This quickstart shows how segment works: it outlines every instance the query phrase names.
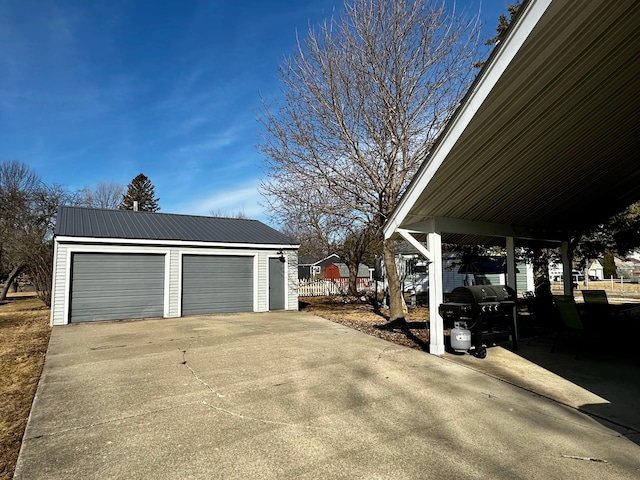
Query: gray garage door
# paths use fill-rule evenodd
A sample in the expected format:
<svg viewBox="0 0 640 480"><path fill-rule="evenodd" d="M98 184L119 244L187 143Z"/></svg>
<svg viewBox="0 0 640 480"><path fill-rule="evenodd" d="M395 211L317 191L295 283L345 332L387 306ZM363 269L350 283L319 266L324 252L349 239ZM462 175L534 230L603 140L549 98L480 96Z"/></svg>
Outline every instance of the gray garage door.
<svg viewBox="0 0 640 480"><path fill-rule="evenodd" d="M182 315L192 315L216 313L249 312L253 311L253 257L241 256L219 256L183 255L182 301Z"/></svg>
<svg viewBox="0 0 640 480"><path fill-rule="evenodd" d="M72 258L71 303L70 322L78 322L136 318L163 317L164 293L165 255L142 254L75 253Z"/></svg>

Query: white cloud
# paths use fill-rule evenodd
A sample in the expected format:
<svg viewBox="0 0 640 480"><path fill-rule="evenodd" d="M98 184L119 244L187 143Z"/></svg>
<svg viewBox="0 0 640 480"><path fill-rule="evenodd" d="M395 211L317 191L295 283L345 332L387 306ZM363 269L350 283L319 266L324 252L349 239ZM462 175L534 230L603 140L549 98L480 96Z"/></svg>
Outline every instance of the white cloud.
<svg viewBox="0 0 640 480"><path fill-rule="evenodd" d="M202 141L180 147L172 152L172 155L179 157L188 157L206 152L212 151L234 144L239 138L237 132L230 130L217 134L209 135Z"/></svg>
<svg viewBox="0 0 640 480"><path fill-rule="evenodd" d="M217 191L183 204L178 204L172 210L183 214L202 215L210 215L212 211L225 213L231 215L241 212L249 218L265 221L266 216L262 206L260 204L263 200L258 190L259 179L252 182L233 186L226 189Z"/></svg>

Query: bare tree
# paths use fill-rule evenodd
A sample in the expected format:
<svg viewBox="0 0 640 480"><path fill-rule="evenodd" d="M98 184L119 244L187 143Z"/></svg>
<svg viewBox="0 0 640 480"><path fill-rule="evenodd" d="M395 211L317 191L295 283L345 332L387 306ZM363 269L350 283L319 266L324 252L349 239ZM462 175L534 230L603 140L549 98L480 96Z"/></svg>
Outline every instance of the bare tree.
<svg viewBox="0 0 640 480"><path fill-rule="evenodd" d="M122 202L126 188L124 185L105 181L100 181L95 188L85 187L79 192L79 197L77 203L81 206L108 209L118 209L121 202Z"/></svg>
<svg viewBox="0 0 640 480"><path fill-rule="evenodd" d="M58 205L67 201L68 195L61 186L46 186L27 165L16 161L0 162L0 264L2 276L6 277L4 286L0 292L0 300L4 300L11 285L21 272L26 271L30 276L36 287L39 296L48 306L50 302L51 277L53 254L53 227Z"/></svg>
<svg viewBox="0 0 640 480"><path fill-rule="evenodd" d="M20 245L25 264L25 271L29 276L36 289L38 296L47 306L51 306L51 292L53 268L53 235L58 206L69 203L70 195L62 186L41 184L40 188L34 194L29 217L29 221L25 229L25 234Z"/></svg>
<svg viewBox="0 0 640 480"><path fill-rule="evenodd" d="M228 213L220 209L213 209L209 211L210 215L214 217L225 218L244 219L248 219L248 218L244 211L240 210L233 214Z"/></svg>
<svg viewBox="0 0 640 480"><path fill-rule="evenodd" d="M359 232L379 237L384 223L469 85L478 51L479 24L476 19L450 10L444 3L427 0L353 0L345 4L342 14L309 31L306 40L299 42L297 51L280 66L283 100L270 105L265 101L265 114L261 120L265 130L259 147L266 160L268 175L261 188L270 208L283 222L299 209L331 216L335 230L342 229L344 238ZM388 239L383 245L384 259L389 281L392 320L403 317L400 284L394 261L395 243Z"/></svg>
<svg viewBox="0 0 640 480"><path fill-rule="evenodd" d="M28 220L31 203L34 193L39 187L41 182L35 173L24 164L17 161L4 161L0 165L0 276L4 277L4 286L0 293L0 300L4 300L10 286L25 267L26 261L21 252L20 244L24 236L24 227Z"/></svg>

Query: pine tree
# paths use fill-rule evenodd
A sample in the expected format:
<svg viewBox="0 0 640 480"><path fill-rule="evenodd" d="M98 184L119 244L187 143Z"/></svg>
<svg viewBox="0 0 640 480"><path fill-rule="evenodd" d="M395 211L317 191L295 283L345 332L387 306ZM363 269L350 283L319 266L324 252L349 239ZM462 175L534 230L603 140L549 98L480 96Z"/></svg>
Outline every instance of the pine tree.
<svg viewBox="0 0 640 480"><path fill-rule="evenodd" d="M610 253L606 253L604 257L603 274L606 279L612 278L618 278L617 272L617 268L615 264L615 260L614 255Z"/></svg>
<svg viewBox="0 0 640 480"><path fill-rule="evenodd" d="M155 213L161 209L158 204L159 198L155 197L154 187L151 181L143 174L141 173L134 178L128 186L126 191L120 204L118 209L127 210L132 210L134 205L134 201L138 201L138 210Z"/></svg>
<svg viewBox="0 0 640 480"><path fill-rule="evenodd" d="M504 36L508 28L522 5L521 1L511 4L507 6L507 10L509 14L508 20L505 14L501 14L499 18L499 22L496 28L497 35L487 40L485 44L489 46L497 44Z"/></svg>

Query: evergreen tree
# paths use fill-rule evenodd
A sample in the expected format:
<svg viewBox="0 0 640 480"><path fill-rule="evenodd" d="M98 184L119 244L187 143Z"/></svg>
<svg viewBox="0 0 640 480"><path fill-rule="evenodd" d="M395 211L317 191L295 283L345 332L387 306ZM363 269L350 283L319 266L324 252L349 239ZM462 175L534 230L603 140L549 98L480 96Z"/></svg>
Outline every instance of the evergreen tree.
<svg viewBox="0 0 640 480"><path fill-rule="evenodd" d="M499 22L496 28L496 36L491 38L486 41L485 45L489 46L497 44L504 36L508 28L522 5L521 1L511 4L507 6L507 10L509 14L508 20L505 14L501 14L499 18Z"/></svg>
<svg viewBox="0 0 640 480"><path fill-rule="evenodd" d="M118 209L127 210L132 210L134 205L134 201L138 201L138 210L155 213L161 209L158 204L159 198L155 197L154 187L151 181L143 174L141 173L135 177L128 186L126 191L120 204Z"/></svg>
<svg viewBox="0 0 640 480"><path fill-rule="evenodd" d="M604 261L603 272L605 279L614 278L618 278L614 255L610 253L606 253L604 257Z"/></svg>

